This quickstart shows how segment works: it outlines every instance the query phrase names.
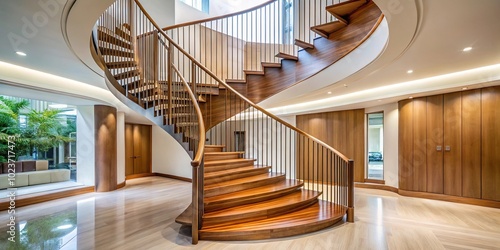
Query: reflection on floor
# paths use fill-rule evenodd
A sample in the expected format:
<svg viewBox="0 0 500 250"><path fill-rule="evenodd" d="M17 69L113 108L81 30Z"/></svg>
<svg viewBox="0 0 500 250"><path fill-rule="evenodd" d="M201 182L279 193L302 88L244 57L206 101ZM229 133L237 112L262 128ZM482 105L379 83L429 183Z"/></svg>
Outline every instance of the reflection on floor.
<svg viewBox="0 0 500 250"><path fill-rule="evenodd" d="M16 243L9 243L6 224L10 221L8 211L0 211L0 249L187 249L290 249L500 249L500 209L482 207L406 197L384 191L364 189L356 189L355 216L355 223L341 222L331 228L305 235L273 240L237 242L219 242L201 241L197 246L192 246L188 235L189 231L174 222L175 217L190 203L190 183L158 177L129 180L125 188L113 192L103 193L91 193L16 209Z"/></svg>
<svg viewBox="0 0 500 250"><path fill-rule="evenodd" d="M12 189L4 189L0 190L0 199L4 198L9 197L9 192L16 190L16 195L20 196L21 195L31 194L36 193L55 190L81 186L84 186L81 184L77 183L73 181L65 181L63 182L49 183L30 186L20 187Z"/></svg>
<svg viewBox="0 0 500 250"><path fill-rule="evenodd" d="M369 161L368 164L368 174L367 178L370 179L382 180L384 179L383 174L383 161Z"/></svg>

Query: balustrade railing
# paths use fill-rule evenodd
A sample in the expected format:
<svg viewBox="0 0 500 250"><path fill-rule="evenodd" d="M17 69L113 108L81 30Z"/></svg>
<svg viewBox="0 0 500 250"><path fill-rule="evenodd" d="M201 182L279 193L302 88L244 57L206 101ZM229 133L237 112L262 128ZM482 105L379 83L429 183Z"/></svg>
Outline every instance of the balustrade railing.
<svg viewBox="0 0 500 250"><path fill-rule="evenodd" d="M172 126L177 133L181 133L193 152L192 199L192 243L197 244L199 230L202 225L204 195L203 190L203 158L205 142L215 145L225 145L227 151L244 151L245 157L256 159L256 164L271 166L273 172L283 173L290 179L304 181L304 188L317 190L322 192L320 199L331 202L348 211L348 220L353 221L353 162L330 146L302 131L250 101L223 80L238 75L219 75L221 70L217 68L231 67L230 63L221 64L214 69L207 60L217 61L221 58L209 59L215 55L199 49L214 38L200 37L187 26L165 31L161 29L144 9L138 0L117 0L101 17L97 23L97 44L108 80L125 96L162 118L164 124ZM217 21L197 25L199 34L234 30L227 20L233 18L243 20L239 17L230 16L226 21ZM246 14L252 13L245 25L256 25L249 20L258 20L251 15L263 16L262 11L275 8L279 10L282 6L273 6L287 1L272 1L267 4ZM209 50L224 47L223 43L216 43ZM279 44L276 52L286 48ZM232 39L226 38L226 44Z"/></svg>

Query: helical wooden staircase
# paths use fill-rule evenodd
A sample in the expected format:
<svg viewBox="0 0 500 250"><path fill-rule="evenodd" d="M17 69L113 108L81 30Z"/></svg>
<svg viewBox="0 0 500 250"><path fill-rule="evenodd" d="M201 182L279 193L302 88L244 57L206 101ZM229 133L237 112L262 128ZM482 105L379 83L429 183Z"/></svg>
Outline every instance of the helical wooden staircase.
<svg viewBox="0 0 500 250"><path fill-rule="evenodd" d="M354 222L353 195L353 162L333 148L282 120L255 104L252 100L260 100L293 84L298 80L286 76L289 70L306 70L309 66L300 64L303 52L320 61L328 54L335 54L330 50L338 43L336 39L350 33L350 22L366 28L354 37L366 37L380 17L380 12L371 1L356 0L330 6L325 9L339 20L310 27L321 36L330 47L295 39L295 44L306 49L296 55L280 52L275 54L280 66L275 62L262 62L263 73L246 69L245 82L237 79L225 80L196 58L196 51L191 55L181 42L171 38L166 31L160 28L145 10L138 0L117 0L98 20L94 38L96 57L106 74L108 87L116 89L119 96L132 102L131 106L142 109L149 113L155 122L178 140L193 157L193 193L191 206L175 220L179 223L191 226L193 243L199 240L250 240L276 238L313 232L330 226L344 219L347 213L347 221ZM252 76L277 79L286 83L263 94L253 94L258 87L240 86L259 83ZM360 41L351 41L345 53L357 46ZM291 59L295 65L289 69L283 65ZM323 60L332 63L343 55ZM268 68L282 72L274 75L269 73ZM315 72L300 75L304 79Z"/></svg>

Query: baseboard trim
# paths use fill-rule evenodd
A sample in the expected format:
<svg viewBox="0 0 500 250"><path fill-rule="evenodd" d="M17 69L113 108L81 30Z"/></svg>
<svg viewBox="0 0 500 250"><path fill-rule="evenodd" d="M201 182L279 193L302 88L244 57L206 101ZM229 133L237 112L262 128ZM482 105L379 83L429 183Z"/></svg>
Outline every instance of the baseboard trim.
<svg viewBox="0 0 500 250"><path fill-rule="evenodd" d="M389 191L391 192L398 193L398 188L382 184L370 183L361 183L357 182L356 184L355 182L355 187L360 188L374 189L381 190Z"/></svg>
<svg viewBox="0 0 500 250"><path fill-rule="evenodd" d="M445 201L459 203L489 207L496 208L500 208L500 202L496 201L487 200L472 198L453 196L441 194L430 193L424 192L408 191L399 189L399 194L405 196L420 198L424 198L429 199Z"/></svg>
<svg viewBox="0 0 500 250"><path fill-rule="evenodd" d="M38 193L23 195L16 197L15 204L16 208L44 202L53 200L63 198L74 196L82 194L91 193L95 191L95 186L84 186L82 187L76 187L67 189L59 190L55 190ZM6 199L0 199L0 211L8 210L10 202L8 198Z"/></svg>
<svg viewBox="0 0 500 250"><path fill-rule="evenodd" d="M396 193L402 196L412 197L416 198L420 198L444 201L458 203L481 206L485 207L500 208L500 202L496 201L479 199L473 198L453 196L441 194L402 190L395 187L385 185L369 183L355 183L355 188L361 188L374 189L388 191Z"/></svg>
<svg viewBox="0 0 500 250"><path fill-rule="evenodd" d="M159 176L161 177L175 179L187 182L192 182L192 180L190 178L182 177L174 175L159 173L154 173L155 176Z"/></svg>
<svg viewBox="0 0 500 250"><path fill-rule="evenodd" d="M126 176L126 180L134 179L139 178L148 177L155 176L155 174L153 173L143 173L139 174L135 174Z"/></svg>
<svg viewBox="0 0 500 250"><path fill-rule="evenodd" d="M125 187L126 183L126 181L122 181L124 182L117 184L117 189L119 189Z"/></svg>

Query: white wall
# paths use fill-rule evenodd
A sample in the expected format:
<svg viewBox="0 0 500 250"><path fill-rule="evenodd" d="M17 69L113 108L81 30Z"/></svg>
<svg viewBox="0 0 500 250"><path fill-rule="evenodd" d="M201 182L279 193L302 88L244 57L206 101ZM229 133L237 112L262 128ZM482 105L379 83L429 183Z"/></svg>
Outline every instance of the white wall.
<svg viewBox="0 0 500 250"><path fill-rule="evenodd" d="M94 127L94 106L78 106L77 109L77 182L87 186L91 186L95 185L95 150Z"/></svg>
<svg viewBox="0 0 500 250"><path fill-rule="evenodd" d="M180 177L191 178L192 174L191 159L187 153L174 138L157 125L152 125L152 173L160 173L178 176Z"/></svg>
<svg viewBox="0 0 500 250"><path fill-rule="evenodd" d="M141 3L145 9L151 16L156 23L162 28L168 26L175 25L176 7L176 0L148 0L146 1L141 1Z"/></svg>
<svg viewBox="0 0 500 250"><path fill-rule="evenodd" d="M117 184L123 183L125 180L125 113L123 112L117 112Z"/></svg>
<svg viewBox="0 0 500 250"><path fill-rule="evenodd" d="M365 113L371 113L383 111L384 113L384 128L383 132L384 150L384 175L385 185L394 187L398 187L398 103L392 103L384 105L368 108L365 109Z"/></svg>

